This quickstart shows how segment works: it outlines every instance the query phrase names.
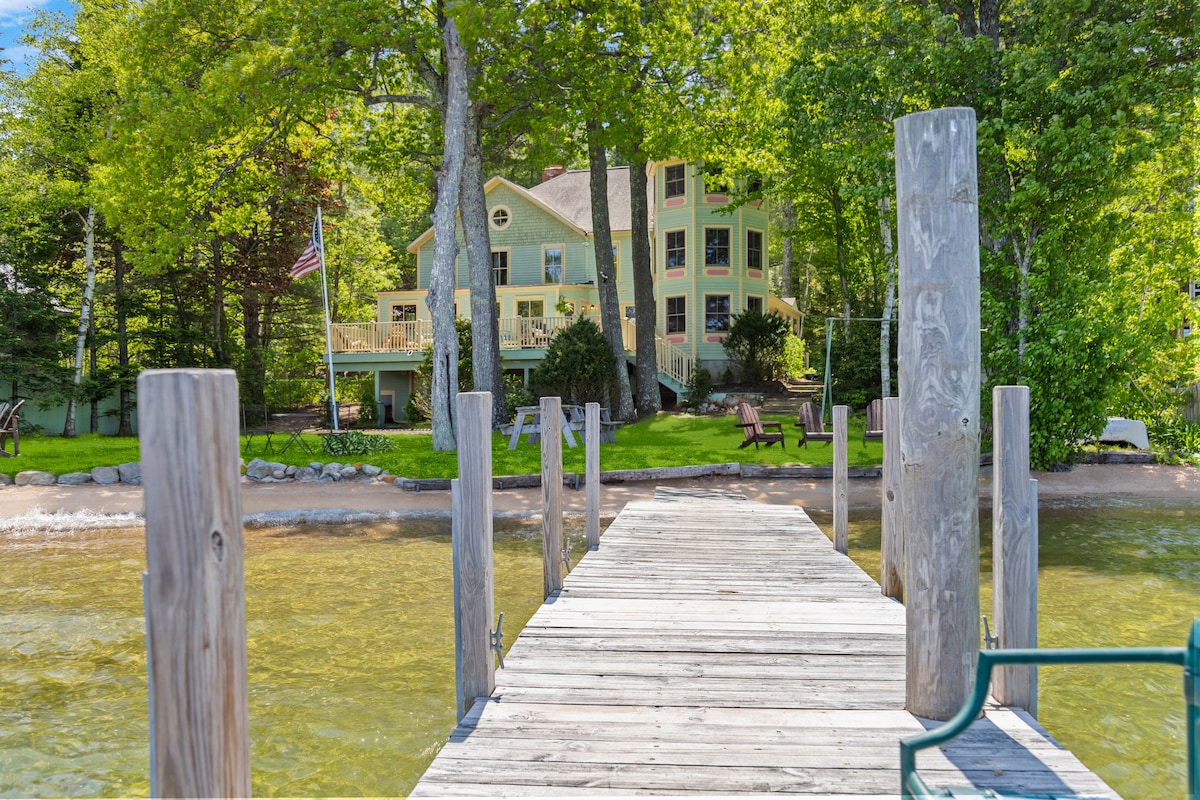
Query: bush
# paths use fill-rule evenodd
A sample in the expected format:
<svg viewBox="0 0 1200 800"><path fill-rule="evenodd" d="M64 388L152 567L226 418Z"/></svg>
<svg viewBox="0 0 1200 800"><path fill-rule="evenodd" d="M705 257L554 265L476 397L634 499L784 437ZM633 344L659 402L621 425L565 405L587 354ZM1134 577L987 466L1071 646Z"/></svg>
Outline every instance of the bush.
<svg viewBox="0 0 1200 800"><path fill-rule="evenodd" d="M712 375L707 368L697 364L690 377L687 384L687 394L686 399L689 405L697 407L706 401L711 394L713 383Z"/></svg>
<svg viewBox="0 0 1200 800"><path fill-rule="evenodd" d="M531 382L539 396L560 396L564 403L583 405L588 402L596 402L606 406L610 387L615 378L613 353L598 326L589 318L583 317L556 332L550 340L545 358L531 373Z"/></svg>
<svg viewBox="0 0 1200 800"><path fill-rule="evenodd" d="M1164 416L1147 423L1148 432L1152 447L1155 451L1168 459L1194 460L1200 456L1200 425L1180 416Z"/></svg>
<svg viewBox="0 0 1200 800"><path fill-rule="evenodd" d="M764 314L756 310L748 310L734 316L729 333L723 344L726 355L739 366L742 380L749 383L756 383L782 376L787 339L792 335L788 322L776 313Z"/></svg>
<svg viewBox="0 0 1200 800"><path fill-rule="evenodd" d="M805 349L804 342L793 333L789 333L785 342L781 377L793 381L804 377L808 371L805 362Z"/></svg>
<svg viewBox="0 0 1200 800"><path fill-rule="evenodd" d="M374 380L362 382L358 396L359 410L357 422L357 427L379 427L377 397L374 387Z"/></svg>
<svg viewBox="0 0 1200 800"><path fill-rule="evenodd" d="M365 455L393 451L396 447L396 442L388 436L377 434L368 434L358 431L346 431L336 435L326 436L323 441L323 449L325 453L338 456L355 455Z"/></svg>
<svg viewBox="0 0 1200 800"><path fill-rule="evenodd" d="M514 373L504 373L503 380L505 394L506 406L510 419L515 419L516 409L521 406L531 406L537 404L538 399L531 390L524 385L522 375Z"/></svg>

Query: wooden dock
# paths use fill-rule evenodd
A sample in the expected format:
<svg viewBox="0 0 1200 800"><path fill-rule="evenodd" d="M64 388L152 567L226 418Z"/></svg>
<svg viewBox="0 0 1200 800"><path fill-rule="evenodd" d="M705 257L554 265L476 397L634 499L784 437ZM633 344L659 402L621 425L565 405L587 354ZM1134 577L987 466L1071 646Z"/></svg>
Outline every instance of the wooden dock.
<svg viewBox="0 0 1200 800"><path fill-rule="evenodd" d="M583 556L560 592L538 610L507 654L493 697L475 704L418 784L411 796L717 795L787 793L840 797L894 797L899 795L898 741L927 727L904 710L905 615L903 607L881 595L878 585L834 546L798 507L763 505L723 493L694 493L660 489L655 500L630 503L603 535L600 549ZM1116 798L1116 794L1068 752L1049 739L1027 715L993 705L964 738L918 759L920 772L934 785L1031 793Z"/></svg>

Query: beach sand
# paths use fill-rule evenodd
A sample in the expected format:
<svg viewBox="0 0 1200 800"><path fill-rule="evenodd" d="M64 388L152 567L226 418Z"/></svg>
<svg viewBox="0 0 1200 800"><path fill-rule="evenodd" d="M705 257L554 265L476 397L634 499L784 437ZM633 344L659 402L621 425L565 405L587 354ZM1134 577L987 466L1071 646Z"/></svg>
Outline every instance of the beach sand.
<svg viewBox="0 0 1200 800"><path fill-rule="evenodd" d="M432 516L449 514L450 496L448 491L406 492L384 483L256 483L244 480L241 486L243 513L252 521L266 518L280 523L295 519L335 520L340 512L359 512L353 516ZM1080 465L1067 472L1032 473L1039 482L1039 498L1042 503L1111 497L1169 498L1200 501L1200 469L1184 466L1152 465ZM141 487L85 485L81 486L0 487L0 519L9 519L9 527L22 520L48 514L139 515L144 507ZM832 506L832 480L780 479L746 480L715 478L611 484L601 486L601 514L614 517L629 501L651 498L657 485L734 491L762 503L800 505L827 512ZM537 516L541 510L540 488L494 491L493 508L498 515ZM853 508L879 507L880 481L876 479L850 479L849 502ZM564 514L583 515L585 508L585 491L566 488L563 495ZM981 472L980 493L984 503L990 498L990 468Z"/></svg>

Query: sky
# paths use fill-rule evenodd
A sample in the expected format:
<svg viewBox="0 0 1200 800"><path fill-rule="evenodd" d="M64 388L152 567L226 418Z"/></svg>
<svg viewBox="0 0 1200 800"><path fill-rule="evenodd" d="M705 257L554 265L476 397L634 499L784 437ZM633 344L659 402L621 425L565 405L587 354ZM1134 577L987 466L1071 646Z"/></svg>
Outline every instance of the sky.
<svg viewBox="0 0 1200 800"><path fill-rule="evenodd" d="M41 10L61 11L68 14L73 13L74 7L68 0L0 0L0 45L3 49L0 57L9 60L18 71L25 72L25 58L33 54L18 43L27 23L31 21L35 12Z"/></svg>

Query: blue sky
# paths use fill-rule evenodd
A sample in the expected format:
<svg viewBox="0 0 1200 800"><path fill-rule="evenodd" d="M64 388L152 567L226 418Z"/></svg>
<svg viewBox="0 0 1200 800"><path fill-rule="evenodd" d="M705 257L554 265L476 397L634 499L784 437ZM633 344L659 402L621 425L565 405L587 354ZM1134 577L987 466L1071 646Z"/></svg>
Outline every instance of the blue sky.
<svg viewBox="0 0 1200 800"><path fill-rule="evenodd" d="M69 14L73 13L74 7L68 0L0 0L0 47L4 48L0 58L8 59L19 71L24 71L24 61L29 52L17 43L26 25L30 21L36 11L43 10L62 11Z"/></svg>

